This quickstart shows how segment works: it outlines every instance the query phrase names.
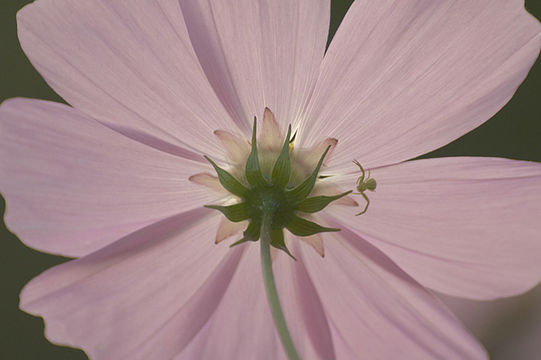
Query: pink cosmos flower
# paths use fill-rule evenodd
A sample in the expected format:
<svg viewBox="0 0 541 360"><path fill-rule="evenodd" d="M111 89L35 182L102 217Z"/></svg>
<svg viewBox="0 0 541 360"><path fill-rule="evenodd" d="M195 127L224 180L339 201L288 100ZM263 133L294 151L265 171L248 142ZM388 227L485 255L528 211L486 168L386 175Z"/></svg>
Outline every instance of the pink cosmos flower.
<svg viewBox="0 0 541 360"><path fill-rule="evenodd" d="M304 237L286 232L285 243L297 260L276 249L273 254L273 270L282 307L293 342L301 359L477 359L486 357L485 352L429 290L472 299L492 299L524 292L541 280L540 244L541 165L504 159L464 157L406 161L446 144L485 122L509 100L537 57L541 44L541 25L523 9L523 0L465 1L355 1L325 54L329 13L329 0L242 0L234 1L144 0L122 1L38 0L18 13L19 37L24 51L46 80L72 106L30 99L7 100L0 108L0 190L7 200L6 223L26 244L39 250L79 258L44 272L27 285L21 295L21 309L45 318L46 335L52 342L83 348L92 359L279 359L285 357L265 296L258 253L260 242L249 242L230 248L222 240L238 241L246 224L229 222L218 212L202 206L209 204L233 205L239 200L224 189L203 155L207 155L247 185L243 167L249 156L252 119L256 115L263 126L257 144L264 174L269 175L290 123L296 140L284 147L291 158L291 186L297 186L312 170L325 149L331 148L311 195L329 195L358 189L362 166L378 184L348 195L309 217L312 221L341 230Z"/></svg>

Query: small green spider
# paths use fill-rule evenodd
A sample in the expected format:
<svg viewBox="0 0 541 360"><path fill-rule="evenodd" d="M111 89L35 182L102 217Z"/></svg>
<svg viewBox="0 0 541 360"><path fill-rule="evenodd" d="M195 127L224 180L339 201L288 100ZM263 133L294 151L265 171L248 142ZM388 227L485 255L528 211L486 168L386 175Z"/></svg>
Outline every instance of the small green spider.
<svg viewBox="0 0 541 360"><path fill-rule="evenodd" d="M361 165L357 160L352 161L360 168L361 172L361 176L358 177L357 181L356 189L359 191L356 193L352 193L355 194L362 195L366 201L366 205L364 209L355 216L363 215L367 210L369 206L370 202L369 198L367 196L364 192L367 190L371 191L375 191L377 185L376 180L370 177L370 172L368 169L367 173L368 173L365 180L365 171Z"/></svg>

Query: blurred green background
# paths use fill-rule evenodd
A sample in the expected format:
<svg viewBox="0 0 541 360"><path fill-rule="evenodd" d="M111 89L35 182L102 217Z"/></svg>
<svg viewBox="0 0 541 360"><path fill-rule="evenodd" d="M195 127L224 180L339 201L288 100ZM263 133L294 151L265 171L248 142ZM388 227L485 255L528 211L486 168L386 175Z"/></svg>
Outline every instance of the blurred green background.
<svg viewBox="0 0 541 360"><path fill-rule="evenodd" d="M43 324L40 318L33 317L18 310L18 294L24 284L44 270L68 259L37 252L24 246L15 235L8 232L3 221L0 225L0 359L44 359L86 359L85 354L79 350L52 345L43 337ZM489 121L477 129L448 145L422 157L435 157L464 155L483 156L495 156L526 160L541 161L541 61L538 60L526 80L509 103ZM488 303L464 302L449 300L467 325L487 348L494 359L541 359L541 286L533 291L522 296ZM1 0L0 5L0 101L16 96L63 101L48 86L31 65L21 50L17 39L15 13L31 0ZM335 31L350 4L350 0L332 1L331 35ZM541 18L541 0L526 0L526 8L539 19ZM5 202L0 196L0 213L3 217Z"/></svg>

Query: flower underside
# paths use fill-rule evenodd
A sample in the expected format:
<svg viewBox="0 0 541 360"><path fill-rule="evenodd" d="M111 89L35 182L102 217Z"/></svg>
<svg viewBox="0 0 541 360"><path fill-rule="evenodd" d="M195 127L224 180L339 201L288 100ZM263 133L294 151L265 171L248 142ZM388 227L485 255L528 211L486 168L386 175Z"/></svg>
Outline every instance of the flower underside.
<svg viewBox="0 0 541 360"><path fill-rule="evenodd" d="M309 214L319 212L332 202L352 193L349 191L334 195L326 195L310 196L315 185L323 162L331 146L326 147L315 167L308 176L298 183L293 176L291 154L293 150L290 126L280 151L274 158L272 167L262 166L259 158L263 158L263 163L269 162L269 154L262 155L258 152L257 137L257 119L254 120L251 143L251 150L244 166L244 173L240 175L241 180L219 166L209 157L205 156L215 169L220 183L223 188L240 199L238 203L226 206L214 205L205 206L219 211L231 222L249 221L242 238L230 246L234 246L247 241L256 241L260 239L263 215L267 214L271 217L270 245L285 252L293 258L285 243L283 231L284 227L296 236L305 237L324 232L338 231L341 229L325 227L299 216L299 213Z"/></svg>

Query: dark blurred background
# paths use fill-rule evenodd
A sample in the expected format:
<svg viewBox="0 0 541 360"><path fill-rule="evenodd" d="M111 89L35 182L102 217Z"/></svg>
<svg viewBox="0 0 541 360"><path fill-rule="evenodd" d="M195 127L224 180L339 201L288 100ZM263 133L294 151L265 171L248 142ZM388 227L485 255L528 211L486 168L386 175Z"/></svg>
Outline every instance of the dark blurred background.
<svg viewBox="0 0 541 360"><path fill-rule="evenodd" d="M83 351L52 345L43 337L43 321L18 310L18 295L24 284L46 269L69 259L40 253L24 246L15 235L9 232L2 220L0 229L0 360L53 359L87 359ZM537 60L526 80L509 103L489 121L477 129L448 145L422 157L435 157L469 155L476 156L495 156L541 162L541 61ZM541 286L519 297L489 302L473 302L448 299L449 303L466 324L485 346L494 360L541 359ZM0 5L0 101L17 96L62 101L60 97L51 90L25 57L18 43L16 32L15 13L31 0L1 0ZM332 4L331 35L335 32L352 0L333 0ZM526 7L536 18L541 19L541 0L526 0ZM0 196L0 218L3 218L5 202Z"/></svg>

